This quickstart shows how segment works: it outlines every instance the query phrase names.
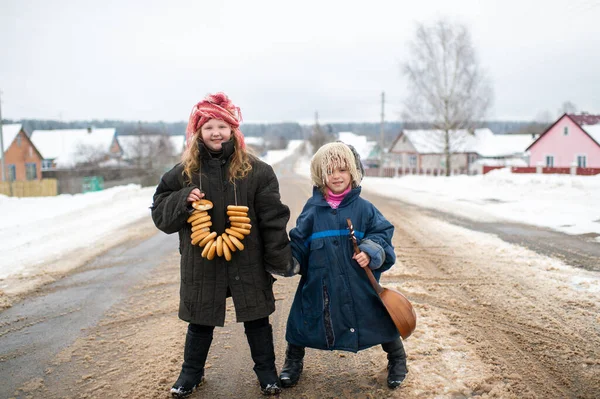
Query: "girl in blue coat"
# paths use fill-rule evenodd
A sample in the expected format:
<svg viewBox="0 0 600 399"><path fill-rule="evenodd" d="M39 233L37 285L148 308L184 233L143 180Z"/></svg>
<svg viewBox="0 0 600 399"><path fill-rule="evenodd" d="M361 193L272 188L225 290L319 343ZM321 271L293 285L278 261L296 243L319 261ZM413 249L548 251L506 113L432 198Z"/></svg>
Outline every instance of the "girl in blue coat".
<svg viewBox="0 0 600 399"><path fill-rule="evenodd" d="M294 261L299 264L301 279L294 298L287 324L286 339L288 343L285 363L279 378L284 388L294 386L298 381L302 372L305 347L327 350L342 350L354 352L379 344L388 355L388 386L393 389L398 387L406 377L407 372L405 351L397 330L378 295L373 289L363 268L369 267L377 279L395 263L395 253L391 242L394 228L372 203L360 197L362 174L362 169L358 155L351 147L340 141L323 145L311 159L311 177L314 185L312 197L307 201L295 227L290 232ZM354 254L347 227L346 218L351 218L359 244L360 253Z"/></svg>

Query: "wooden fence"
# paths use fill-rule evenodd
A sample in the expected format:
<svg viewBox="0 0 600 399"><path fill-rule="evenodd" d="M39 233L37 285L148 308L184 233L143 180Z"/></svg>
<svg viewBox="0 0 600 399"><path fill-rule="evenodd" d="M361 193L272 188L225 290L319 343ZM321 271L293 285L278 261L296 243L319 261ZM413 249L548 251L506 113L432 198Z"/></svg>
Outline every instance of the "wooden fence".
<svg viewBox="0 0 600 399"><path fill-rule="evenodd" d="M8 196L19 197L33 197L56 196L58 193L58 184L57 179L43 179L39 180L5 182L0 182L0 194Z"/></svg>

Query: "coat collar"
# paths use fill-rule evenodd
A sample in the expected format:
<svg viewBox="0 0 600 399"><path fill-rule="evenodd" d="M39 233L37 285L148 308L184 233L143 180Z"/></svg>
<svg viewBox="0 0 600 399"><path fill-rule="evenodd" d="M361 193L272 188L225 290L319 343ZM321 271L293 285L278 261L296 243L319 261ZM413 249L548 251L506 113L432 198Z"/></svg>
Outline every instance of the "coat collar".
<svg viewBox="0 0 600 399"><path fill-rule="evenodd" d="M233 139L230 139L229 141L222 143L222 147L223 151L217 159L227 159L234 153L235 149ZM204 142L198 141L198 147L201 160L202 159L211 160L212 156L209 151Z"/></svg>
<svg viewBox="0 0 600 399"><path fill-rule="evenodd" d="M308 204L316 206L321 206L330 207L330 206L325 199L323 195L317 186L313 186L313 193L312 197L308 200ZM350 190L350 191L344 198L340 204L338 208L342 208L346 206L355 200L360 196L361 190L360 186Z"/></svg>

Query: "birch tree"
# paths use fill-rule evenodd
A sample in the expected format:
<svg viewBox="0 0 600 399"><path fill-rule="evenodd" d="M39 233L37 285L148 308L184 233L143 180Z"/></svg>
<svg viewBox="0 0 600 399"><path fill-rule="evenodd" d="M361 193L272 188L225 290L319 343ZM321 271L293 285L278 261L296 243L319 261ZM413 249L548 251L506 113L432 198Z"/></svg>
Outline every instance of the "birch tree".
<svg viewBox="0 0 600 399"><path fill-rule="evenodd" d="M405 101L403 115L405 121L426 123L434 129L438 129L440 134L432 135L431 140L439 140L445 156L445 165L446 175L450 175L451 167L451 155L460 148L460 141L464 141L464 134L456 134L460 130L473 130L486 114L491 104L493 93L490 81L484 70L480 67L468 28L464 25L444 20L440 20L429 26L422 24L418 25L413 39L409 44L409 53L408 60L402 64L402 71L408 82L408 95Z"/></svg>

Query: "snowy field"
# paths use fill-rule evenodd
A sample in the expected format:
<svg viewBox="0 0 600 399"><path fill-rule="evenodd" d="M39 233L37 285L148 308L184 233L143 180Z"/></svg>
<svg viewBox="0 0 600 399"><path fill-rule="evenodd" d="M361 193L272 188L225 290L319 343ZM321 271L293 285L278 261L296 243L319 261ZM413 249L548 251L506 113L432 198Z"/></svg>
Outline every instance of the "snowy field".
<svg viewBox="0 0 600 399"><path fill-rule="evenodd" d="M512 174L509 169L497 169L485 175L468 176L462 175L447 177L420 176L416 175L392 179L388 178L368 177L364 178L362 184L363 189L424 207L439 210L478 221L510 221L545 227L569 234L600 234L600 175L592 176L581 176L538 174ZM305 159L295 168L296 173L309 177L309 160Z"/></svg>
<svg viewBox="0 0 600 399"><path fill-rule="evenodd" d="M11 290L15 289L14 284L26 283L27 277L42 273L65 272L87 260L85 254L117 242L119 232L132 223L148 217L154 187L142 188L136 185L128 185L91 193L40 198L16 198L0 196L0 290L7 290L6 278L10 278ZM507 220L548 227L570 234L600 233L600 176L585 176L512 174L505 170L497 170L482 176L426 177L415 176L393 179L367 177L363 181L363 188L421 206L440 210L477 220ZM278 163L297 150L297 142L293 142L287 150L269 153L264 159L272 164ZM309 160L305 158L296 164L296 172L307 177ZM55 263L58 259L72 254L69 262L61 261L58 270Z"/></svg>

